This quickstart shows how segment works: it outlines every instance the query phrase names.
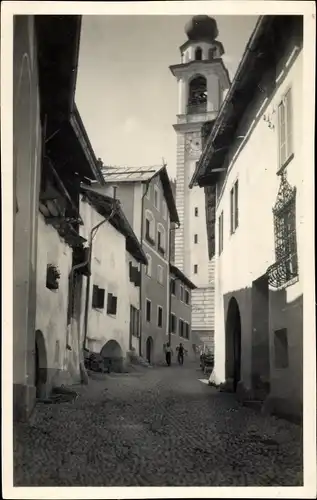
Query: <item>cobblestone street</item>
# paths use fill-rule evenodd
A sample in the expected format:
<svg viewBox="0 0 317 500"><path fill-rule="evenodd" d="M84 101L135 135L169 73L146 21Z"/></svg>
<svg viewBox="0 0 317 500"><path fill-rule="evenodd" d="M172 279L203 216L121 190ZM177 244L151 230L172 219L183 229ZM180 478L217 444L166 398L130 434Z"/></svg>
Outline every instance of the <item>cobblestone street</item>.
<svg viewBox="0 0 317 500"><path fill-rule="evenodd" d="M283 420L272 417L266 417L237 403L232 395L220 393L215 389L199 381L201 373L196 365L188 366L183 365L139 370L129 374L111 374L99 380L91 380L88 386L76 387L79 396L75 401L57 404L39 404L28 424L19 424L15 431L14 441L15 463L15 486L256 486L302 486L302 455L301 450L302 432L300 427Z"/></svg>

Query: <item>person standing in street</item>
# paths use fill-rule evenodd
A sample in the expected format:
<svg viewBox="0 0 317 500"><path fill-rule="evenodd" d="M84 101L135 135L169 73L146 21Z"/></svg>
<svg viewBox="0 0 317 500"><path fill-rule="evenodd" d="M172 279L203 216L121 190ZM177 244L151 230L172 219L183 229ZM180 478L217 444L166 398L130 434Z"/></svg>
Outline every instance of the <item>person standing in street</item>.
<svg viewBox="0 0 317 500"><path fill-rule="evenodd" d="M178 356L178 363L182 365L183 365L184 361L185 348L184 347L182 343L181 342L177 348Z"/></svg>
<svg viewBox="0 0 317 500"><path fill-rule="evenodd" d="M164 347L166 362L169 367L171 364L171 358L173 354L173 352L169 342Z"/></svg>

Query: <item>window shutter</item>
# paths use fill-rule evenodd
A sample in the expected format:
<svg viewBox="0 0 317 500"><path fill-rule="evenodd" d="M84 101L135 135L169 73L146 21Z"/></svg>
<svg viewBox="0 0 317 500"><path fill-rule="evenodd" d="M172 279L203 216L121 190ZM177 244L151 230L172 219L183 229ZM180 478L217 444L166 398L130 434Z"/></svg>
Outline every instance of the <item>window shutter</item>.
<svg viewBox="0 0 317 500"><path fill-rule="evenodd" d="M117 297L113 296L112 299L112 314L116 315L117 311Z"/></svg>
<svg viewBox="0 0 317 500"><path fill-rule="evenodd" d="M103 289L98 289L99 301L98 299L99 304L99 308L103 308L104 306L105 290Z"/></svg>
<svg viewBox="0 0 317 500"><path fill-rule="evenodd" d="M292 144L293 140L292 133L293 126L292 125L292 97L291 90L290 88L285 96L285 107L286 115L285 119L286 123L286 156L285 160L287 160L290 155L291 155L293 151L292 148Z"/></svg>
<svg viewBox="0 0 317 500"><path fill-rule="evenodd" d="M286 132L285 111L285 102L283 99L283 101L279 106L278 110L279 132L279 145L280 153L279 151L280 161L280 166L281 166L285 163L286 159Z"/></svg>
<svg viewBox="0 0 317 500"><path fill-rule="evenodd" d="M113 294L109 293L108 295L107 308L107 314L116 315L117 309L117 296L116 298Z"/></svg>
<svg viewBox="0 0 317 500"><path fill-rule="evenodd" d="M238 214L238 194L239 184L237 180L235 184L234 195L234 213L235 219L234 224L234 228L235 230L238 226L239 217Z"/></svg>
<svg viewBox="0 0 317 500"><path fill-rule="evenodd" d="M231 189L230 194L230 229L231 235L233 232L233 220L234 200L234 196L233 189Z"/></svg>
<svg viewBox="0 0 317 500"><path fill-rule="evenodd" d="M133 268L131 260L129 263L129 278L130 282L133 282Z"/></svg>
<svg viewBox="0 0 317 500"><path fill-rule="evenodd" d="M98 287L97 285L93 285L92 303L92 307L95 308L99 307L98 306Z"/></svg>

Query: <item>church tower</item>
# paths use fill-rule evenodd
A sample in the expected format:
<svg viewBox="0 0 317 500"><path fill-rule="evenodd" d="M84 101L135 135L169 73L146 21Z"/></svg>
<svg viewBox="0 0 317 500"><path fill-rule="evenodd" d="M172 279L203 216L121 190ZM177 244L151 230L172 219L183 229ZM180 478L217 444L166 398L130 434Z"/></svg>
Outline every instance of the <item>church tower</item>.
<svg viewBox="0 0 317 500"><path fill-rule="evenodd" d="M216 21L208 16L204 15L193 16L184 28L188 39L180 48L181 56L181 63L169 67L178 82L178 106L177 123L173 125L177 135L176 201L181 226L175 232L175 265L181 269L198 288L192 291L192 331L198 335L202 340L213 338L214 326L214 256L210 261L208 254L205 201L204 191L197 186L189 189L189 184L202 151L202 140L201 133L203 124L215 120L223 100L224 92L229 88L230 82L227 70L222 60L224 52L223 45L217 40L218 32Z"/></svg>

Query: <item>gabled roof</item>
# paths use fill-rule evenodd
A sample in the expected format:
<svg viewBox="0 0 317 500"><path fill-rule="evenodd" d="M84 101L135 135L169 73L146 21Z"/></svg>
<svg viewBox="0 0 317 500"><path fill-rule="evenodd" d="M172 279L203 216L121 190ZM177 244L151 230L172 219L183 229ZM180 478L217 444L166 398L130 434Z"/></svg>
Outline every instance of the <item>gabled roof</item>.
<svg viewBox="0 0 317 500"><path fill-rule="evenodd" d="M115 201L116 207L116 212L109 221L110 224L123 235L126 237L126 250L139 262L144 264L148 263L146 256L139 241L134 232L121 207L119 200L115 200L113 198L95 191L93 188L85 185L81 185L81 191L85 196L90 204L95 208L98 213L104 217L109 217L113 209Z"/></svg>
<svg viewBox="0 0 317 500"><path fill-rule="evenodd" d="M294 39L298 45L302 44L303 18L299 15L269 15L260 16L244 52L231 86L221 107L189 185L190 189L197 183L201 186L210 185L212 172L217 172L222 166L229 149L235 138L238 128L254 97L259 90L260 83L264 75L274 69L277 60L283 56L291 40ZM272 81L266 85L269 89Z"/></svg>
<svg viewBox="0 0 317 500"><path fill-rule="evenodd" d="M104 166L102 169L103 176L105 181L110 184L129 183L137 182L146 183L150 183L155 176L159 175L163 188L164 194L170 215L171 222L178 223L179 219L170 179L168 175L166 165L160 166L155 165L153 166L129 167L118 167Z"/></svg>
<svg viewBox="0 0 317 500"><path fill-rule="evenodd" d="M123 166L103 166L102 171L103 175L106 182L142 182L147 181L157 174L162 167L162 165L156 165L152 166L131 167Z"/></svg>
<svg viewBox="0 0 317 500"><path fill-rule="evenodd" d="M179 268L174 265L170 263L170 272L173 274L189 288L191 289L195 289L198 287L190 280L186 276Z"/></svg>

